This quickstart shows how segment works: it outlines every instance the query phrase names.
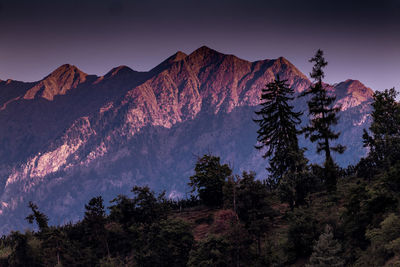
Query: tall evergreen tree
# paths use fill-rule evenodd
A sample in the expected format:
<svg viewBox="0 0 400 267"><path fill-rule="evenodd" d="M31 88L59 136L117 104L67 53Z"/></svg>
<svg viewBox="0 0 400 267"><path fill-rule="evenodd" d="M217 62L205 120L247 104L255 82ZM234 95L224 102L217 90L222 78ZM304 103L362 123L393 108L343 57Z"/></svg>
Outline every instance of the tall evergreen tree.
<svg viewBox="0 0 400 267"><path fill-rule="evenodd" d="M307 139L308 137L311 142L317 142L317 153L325 152L325 182L328 190L335 190L337 179L336 166L331 155L331 151L333 151L341 154L345 151L345 147L339 144L335 146L331 146L331 140L336 140L341 134L330 128L338 123L338 118L337 114L340 110L340 107L333 107L333 103L337 97L328 94L322 80L325 76L323 69L328 64L323 56L323 51L319 49L316 53L314 57L310 59L310 62L315 62L310 76L314 79L315 83L301 95L304 96L311 95L311 99L307 102L309 111L310 119L309 125L302 129Z"/></svg>
<svg viewBox="0 0 400 267"><path fill-rule="evenodd" d="M304 150L299 147L297 136L299 132L296 127L301 122L300 117L303 113L293 111L294 107L290 103L293 99L294 90L287 85L287 80L281 80L278 75L275 80L267 85L262 91L261 100L261 110L255 113L262 118L253 121L259 124L258 136L257 140L262 144L255 147L261 149L265 146L267 149L264 158L269 158L269 183L275 186L277 185L281 201L287 202L292 209L297 206L305 203L305 198L309 192L309 174L308 161L304 156Z"/></svg>
<svg viewBox="0 0 400 267"><path fill-rule="evenodd" d="M270 166L266 169L270 172L269 179L272 182L278 183L285 173L289 171L296 171L296 169L305 167L303 163L299 164L304 158L303 151L299 148L297 135L298 135L297 125L301 122L300 117L303 113L299 112L295 112L289 102L293 100L294 89L290 88L286 80L281 80L278 75L275 80L266 85L266 88L262 89L261 102L261 110L254 112L262 118L254 120L259 126L257 141L262 144L256 147L257 149L268 148L263 156L265 158L269 158Z"/></svg>

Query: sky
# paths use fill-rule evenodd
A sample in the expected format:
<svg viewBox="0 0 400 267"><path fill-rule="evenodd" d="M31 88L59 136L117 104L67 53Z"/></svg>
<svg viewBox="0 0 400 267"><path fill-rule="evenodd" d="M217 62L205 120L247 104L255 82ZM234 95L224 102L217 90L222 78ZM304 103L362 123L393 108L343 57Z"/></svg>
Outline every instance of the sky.
<svg viewBox="0 0 400 267"><path fill-rule="evenodd" d="M79 0L0 0L0 80L11 79L26 81L40 80L59 66L66 63L72 64L89 74L103 75L115 66L126 65L137 71L147 71L177 51L188 53L204 45L226 54L232 54L250 61L285 57L308 76L312 66L308 61L318 49L323 49L328 62L325 81L333 84L350 78L359 80L376 91L394 87L400 92L400 0L359 1L339 0L274 0Z"/></svg>

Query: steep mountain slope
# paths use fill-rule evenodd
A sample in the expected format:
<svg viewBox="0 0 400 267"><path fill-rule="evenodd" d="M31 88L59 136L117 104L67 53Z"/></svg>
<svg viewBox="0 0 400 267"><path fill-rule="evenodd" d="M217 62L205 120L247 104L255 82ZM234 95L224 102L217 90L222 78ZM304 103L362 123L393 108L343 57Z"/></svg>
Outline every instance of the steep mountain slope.
<svg viewBox="0 0 400 267"><path fill-rule="evenodd" d="M186 191L186 182L197 156L209 152L220 155L223 161L230 162L236 170L256 170L262 178L265 174L265 162L254 148L256 137L256 126L253 120L262 88L277 75L284 79L300 93L310 85L310 81L285 58L249 62L230 55L225 55L206 47L201 47L189 55L179 52L169 58L149 72L140 73L123 66L114 69L102 77L87 75L72 65L63 65L43 80L32 84L23 84L11 94L9 88L4 101L11 101L0 113L0 121L6 128L0 129L0 161L3 167L0 194L0 219L2 232L24 225L23 218L27 215L26 202L33 200L57 223L78 219L84 204L91 197L102 194L106 199L120 193L128 193L133 184L148 184L156 190L165 189L172 196L183 196ZM357 81L349 80L329 88L338 96L338 103L342 105L341 121L338 127L343 133L340 140L349 147L345 156L337 159L342 164L356 162L364 153L361 144L362 129L368 126L368 115L372 91ZM304 110L306 99L302 98L294 103L298 110ZM303 142L308 148L313 161L318 161L312 145Z"/></svg>

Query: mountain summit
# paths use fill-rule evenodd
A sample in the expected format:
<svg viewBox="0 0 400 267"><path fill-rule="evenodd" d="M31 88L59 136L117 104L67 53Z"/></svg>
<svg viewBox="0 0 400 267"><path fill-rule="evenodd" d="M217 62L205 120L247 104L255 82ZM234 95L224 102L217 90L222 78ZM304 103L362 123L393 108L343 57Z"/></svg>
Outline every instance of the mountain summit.
<svg viewBox="0 0 400 267"><path fill-rule="evenodd" d="M23 98L26 99L33 99L36 97L41 97L48 100L52 101L56 95L64 95L71 89L76 88L80 84L86 81L87 74L81 71L76 67L72 65L66 64L61 66L54 71L37 84L34 87L27 91Z"/></svg>

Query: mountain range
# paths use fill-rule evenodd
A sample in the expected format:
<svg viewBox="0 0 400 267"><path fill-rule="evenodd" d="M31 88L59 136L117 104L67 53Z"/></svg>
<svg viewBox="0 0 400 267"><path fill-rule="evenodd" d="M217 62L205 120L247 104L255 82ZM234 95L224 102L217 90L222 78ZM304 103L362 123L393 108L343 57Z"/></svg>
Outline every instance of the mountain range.
<svg viewBox="0 0 400 267"><path fill-rule="evenodd" d="M231 55L223 54L204 46L187 55L179 51L148 72L137 72L126 66L116 67L103 76L89 75L72 65L62 65L40 81L27 83L13 80L0 81L0 187L0 234L27 227L25 218L29 212L26 204L31 200L39 205L40 210L50 217L50 223L59 224L79 220L85 204L91 197L102 195L107 202L119 194L128 194L133 185L148 185L156 191L165 190L170 197L184 197L188 195L187 183L198 157L208 152L218 156L238 173L244 170L255 170L260 178L265 178L267 161L261 158L261 152L255 149L257 125L253 121L260 99L261 89L278 75L289 83L298 95L311 85L311 81L284 57L250 62ZM343 167L356 163L366 152L362 145L362 130L369 127L373 90L356 80L348 80L327 86L327 91L338 96L335 105L341 105L340 120L336 128L342 133L338 141L348 147L345 154L335 156L335 160ZM307 156L313 162L321 162L321 157L315 153L315 145L301 138L301 144L307 148ZM304 111L304 124L307 120L306 99L302 97L294 100L295 110Z"/></svg>

